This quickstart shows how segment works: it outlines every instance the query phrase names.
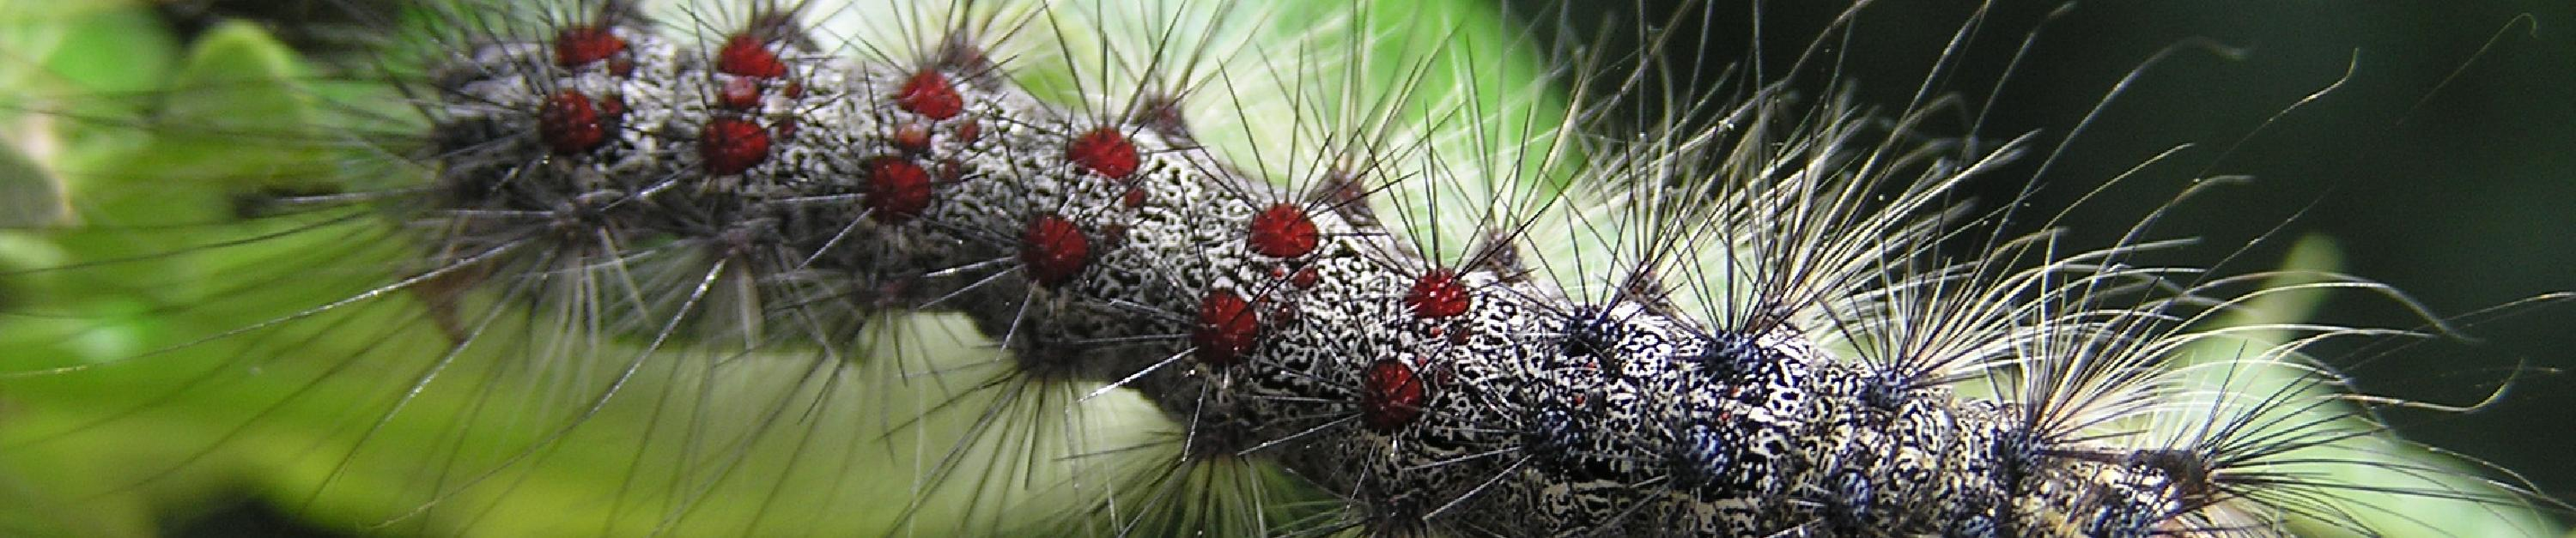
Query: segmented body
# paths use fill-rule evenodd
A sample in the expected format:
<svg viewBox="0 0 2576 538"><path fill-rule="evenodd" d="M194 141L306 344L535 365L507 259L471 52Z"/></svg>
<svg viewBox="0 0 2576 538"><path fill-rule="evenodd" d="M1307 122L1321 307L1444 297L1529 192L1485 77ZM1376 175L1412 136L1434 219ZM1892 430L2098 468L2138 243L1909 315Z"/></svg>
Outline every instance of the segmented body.
<svg viewBox="0 0 2576 538"><path fill-rule="evenodd" d="M1511 262L1509 234L1474 262L1447 267L1332 193L1287 192L1194 145L1188 125L1148 114L1090 117L1028 95L964 36L915 66L830 57L797 50L791 37L748 30L693 48L629 20L488 44L439 68L437 206L411 221L447 259L507 267L514 258L589 267L624 253L565 256L532 243L655 245L680 237L704 259L745 268L757 298L855 301L869 290L908 289L898 308L965 313L1009 350L1025 373L1051 379L1123 382L1190 427L1198 455L1244 454L1273 460L1351 503L1357 525L1390 532L1424 527L1531 536L1581 533L1758 536L1794 531L1870 536L2145 536L2192 506L2189 483L2145 452L2048 440L2016 404L1956 398L1941 387L1890 386L1887 366L1837 357L1782 319L1723 325L1638 298L1588 305Z"/></svg>

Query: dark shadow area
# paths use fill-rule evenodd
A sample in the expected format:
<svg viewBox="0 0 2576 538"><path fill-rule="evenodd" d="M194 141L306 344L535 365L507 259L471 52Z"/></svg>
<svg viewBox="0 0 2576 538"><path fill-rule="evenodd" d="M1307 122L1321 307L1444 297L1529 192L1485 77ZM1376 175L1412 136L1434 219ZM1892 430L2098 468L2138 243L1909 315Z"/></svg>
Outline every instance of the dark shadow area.
<svg viewBox="0 0 2576 538"><path fill-rule="evenodd" d="M247 500L242 503L205 513L177 522L169 527L167 535L174 538L338 538L346 535L312 526L298 517L256 500Z"/></svg>

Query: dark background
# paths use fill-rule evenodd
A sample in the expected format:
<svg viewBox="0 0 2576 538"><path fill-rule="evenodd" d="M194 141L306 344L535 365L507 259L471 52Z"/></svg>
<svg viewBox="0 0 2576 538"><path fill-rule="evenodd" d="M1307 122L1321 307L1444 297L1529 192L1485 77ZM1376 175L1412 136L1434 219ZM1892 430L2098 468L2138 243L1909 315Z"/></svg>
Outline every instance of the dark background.
<svg viewBox="0 0 2576 538"><path fill-rule="evenodd" d="M2350 273L2396 285L2442 316L2459 316L2548 292L2576 289L2576 4L2532 1L2234 0L2140 1L2078 3L2054 18L2057 1L1997 2L1942 90L1996 103L1976 137L1995 141L2032 131L2044 135L2020 167L1984 177L1968 189L1989 206L2039 182L2030 216L2049 216L2126 169L2178 143L2198 144L2167 164L2117 185L2077 209L2073 245L2107 245L2199 176L2245 174L2255 178L2184 202L2149 237L2199 237L2203 244L2151 260L2207 266L2246 248L2220 268L2237 273L2274 268L2295 238L2318 233L2339 241ZM2391 350L2330 343L2318 353L2368 392L2457 405L2477 404L2500 387L2509 387L2501 401L2466 413L2394 411L2385 415L2404 435L2519 471L2556 499L2576 498L2576 374L2576 304L2522 308L2462 326L2467 336ZM1833 35L1823 52L1842 57L1839 72L1860 103L1900 110L1977 3L1963 0L1887 0L1864 9L1846 33ZM1677 44L1705 38L1711 46L1673 46L1665 61L1714 69L1755 57L1751 3L1719 0L1714 5L1650 1L1611 10L1523 0L1514 7L1541 27L1593 29L1604 23L1703 18L1665 29ZM1762 5L1760 58L1775 71L1788 64L1846 7L1843 2L1775 1ZM2347 294L2326 305L2326 321L2415 328L2422 320L2388 302ZM2065 151L2054 168L2035 178L2036 164L2119 81L2160 51L2181 44L2183 49L2145 71ZM2346 75L2348 82L2257 132L2262 122ZM1964 134L1967 120L1926 127L1941 137ZM2004 73L2032 28L2038 29L2027 58ZM1812 73L1793 85L1813 95L1826 87ZM2191 45L2205 40L2232 48L2231 56Z"/></svg>

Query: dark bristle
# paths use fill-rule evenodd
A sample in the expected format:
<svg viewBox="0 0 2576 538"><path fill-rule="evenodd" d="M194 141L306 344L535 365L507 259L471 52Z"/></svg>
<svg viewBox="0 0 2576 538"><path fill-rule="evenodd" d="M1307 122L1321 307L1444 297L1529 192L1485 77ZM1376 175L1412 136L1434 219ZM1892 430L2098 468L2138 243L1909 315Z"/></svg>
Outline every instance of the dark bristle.
<svg viewBox="0 0 2576 538"><path fill-rule="evenodd" d="M246 220L266 218L281 215L284 209L293 206L293 199L340 194L344 192L339 186L318 184L265 184L245 192L237 192L228 197L233 218Z"/></svg>
<svg viewBox="0 0 2576 538"><path fill-rule="evenodd" d="M1562 331L1561 353L1567 356L1595 359L1616 360L1618 347L1626 337L1626 328L1620 320L1613 319L1608 309L1596 306L1584 306L1579 308L1565 319Z"/></svg>
<svg viewBox="0 0 2576 538"><path fill-rule="evenodd" d="M962 73L979 84L990 84L995 82L992 78L998 76L994 65L986 50L971 37L961 34L950 36L942 41L931 59L932 66L941 70L957 73Z"/></svg>
<svg viewBox="0 0 2576 538"><path fill-rule="evenodd" d="M1483 239L1478 250L1468 258L1475 263L1469 269L1488 271L1503 277L1507 281L1519 281L1529 276L1523 261L1523 254L1517 237L1510 233L1502 230L1488 230L1483 234Z"/></svg>
<svg viewBox="0 0 2576 538"><path fill-rule="evenodd" d="M765 42L772 43L789 50L810 52L821 50L819 44L807 31L794 12L775 9L763 9L754 13L745 26L745 33Z"/></svg>
<svg viewBox="0 0 2576 538"><path fill-rule="evenodd" d="M1330 209L1355 225L1376 226L1381 224L1368 200L1369 187L1361 184L1357 177L1338 169L1326 173L1313 187L1307 198L1323 202Z"/></svg>
<svg viewBox="0 0 2576 538"><path fill-rule="evenodd" d="M1192 132L1182 109L1183 104L1179 96L1164 94L1150 94L1137 99L1134 109L1127 116L1127 121L1153 131L1180 144L1193 144Z"/></svg>

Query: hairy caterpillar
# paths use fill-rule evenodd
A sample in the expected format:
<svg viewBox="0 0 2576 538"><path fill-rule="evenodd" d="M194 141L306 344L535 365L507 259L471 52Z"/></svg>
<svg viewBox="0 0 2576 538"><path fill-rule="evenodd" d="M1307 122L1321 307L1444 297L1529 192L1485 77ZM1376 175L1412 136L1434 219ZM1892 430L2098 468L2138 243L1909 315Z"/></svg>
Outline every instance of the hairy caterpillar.
<svg viewBox="0 0 2576 538"><path fill-rule="evenodd" d="M1875 356L1902 369L1814 361L1837 380L1822 414L1858 416L1855 401L1926 410L1974 400L1910 392L1992 377L2029 388L2003 397L2068 406L2076 415L2229 424L2205 416L2228 403L2110 405L2110 396L2050 393L2046 380L2071 380L2079 392L2200 392L2187 377L2158 377L2162 347L2216 336L2120 315L2197 309L2188 298L2060 289L2154 271L2059 256L2044 241L1979 244L1990 267L1928 258L1949 201L1942 183L1873 167L1951 176L1902 137L1870 131L1849 110L1822 98L1795 102L1753 80L1749 96L1708 109L1667 110L1635 141L1614 137L1578 144L1559 130L1615 121L1554 115L1545 90L1506 86L1492 103L1469 97L1422 97L1445 78L1507 77L1500 65L1426 56L1389 67L1352 63L1357 83L1304 74L1343 66L1328 53L1382 44L1383 16L1299 16L1194 3L1190 16L1063 5L999 15L923 7L872 36L850 64L793 49L795 31L734 45L748 31L785 31L783 22L737 7L703 8L644 25L600 4L515 13L468 5L435 17L457 38L429 41L488 56L430 64L411 87L431 110L432 135L395 130L358 139L374 160L320 161L431 177L347 192L251 199L254 220L274 227L237 235L266 245L309 240L314 249L281 249L263 264L392 269L319 273L351 280L265 306L216 302L267 295L247 287L318 277L314 271L246 282L198 275L142 275L147 291L211 281L212 289L158 299L191 310L240 308L255 313L180 332L177 348L218 359L202 376L249 375L272 358L322 356L315 379L371 381L387 390L473 394L463 410L417 411L430 400L401 394L351 409L351 447L317 449L329 475L322 490L364 488L362 466L431 445L436 465L408 478L430 486L391 518L427 532L457 532L492 525L483 514L528 509L524 482L571 465L577 435L638 436L631 462L683 462L671 469L628 469L594 532L758 533L814 529L807 513L709 523L700 504L822 510L843 504L887 504L883 491L799 502L786 472L864 466L886 436L929 445L908 456L920 472L897 508L909 526L970 532L1034 532L994 522L987 513L1059 509L1101 517L1101 533L1236 524L1240 531L1413 529L1514 533L1574 529L1850 533L1879 523L1912 532L2267 533L2271 521L2222 522L2214 506L2140 508L2193 463L2120 443L2181 443L2173 446L2246 447L2228 436L2037 440L2060 487L1951 486L1915 496L1890 494L1887 507L1826 503L1894 485L1867 463L1848 473L1780 473L1747 485L1704 485L1716 498L1641 504L1636 499L1701 495L1679 483L1669 461L1640 460L1756 428L1693 423L1647 424L1598 400L1659 402L1675 414L1724 405L1680 402L1698 389L1584 377L1611 361L1637 378L1703 379L1665 356L1764 356L1771 365L1841 353ZM1203 412L1208 401L1194 388L1236 382L1218 367L1334 363L1318 358L1263 357L1280 349L1439 348L1444 338L1477 349L1453 358L1310 365L1304 375L1246 379L1281 385L1238 410ZM874 310L963 311L1010 354L983 363L855 351L849 333L918 346L932 328L888 326ZM1235 454L1290 461L1286 469L1330 491L1321 498L1288 494L1258 503L1191 481L1242 481L1252 493L1277 487ZM1322 20L1369 39L1310 38L1272 49L1230 48L1227 31L1253 32L1260 21ZM1135 439L1163 434L1107 422L1138 419L1104 409L1129 393L1091 390L1114 380L1144 393L1184 423L1176 443ZM1375 292L1313 292L1291 327L1252 324L1270 337L1244 337L1237 314L1266 311L1307 277L1318 285L1393 282ZM1283 136L1185 104L1287 85L1286 97L1233 107L1290 107ZM1038 99L1019 67L1094 54L1125 60L1064 75L1074 94ZM1702 186L1657 191L1627 205L1596 209L1577 194L1630 174ZM978 160L984 181L943 179L947 205L913 205L940 162L882 161L881 153ZM1542 464L1518 455L1422 453L1423 438L1487 447L1556 446L1574 471L1518 471ZM1577 506L1508 480L1562 481L1585 465L1629 480L1569 496L1621 507ZM939 223L960 239L884 245L845 230ZM2035 356L2103 355L2108 363L1913 358L2021 345ZM798 423L846 405L875 421L845 440ZM504 172L556 165L554 154L625 172L530 176L571 182L497 180ZM1760 492L1762 509L1729 520L1679 508ZM689 415L616 434L603 415L623 409ZM951 23L1016 35L968 40L977 49L1020 53L967 55L942 38ZM116 267L161 256L41 269L21 276L114 275ZM1129 208L1129 193L1065 187L1089 177L1155 186ZM112 366L178 362L159 349L106 350ZM1342 216L1325 209L1354 189L1389 207ZM988 487L967 515L937 513L939 496ZM619 46L565 47L567 29L589 27L622 42ZM1249 259L1328 257L1275 273L1243 265ZM1093 453L1170 452L1105 471ZM1288 189L1190 181L1238 174L1286 182ZM871 273L964 275L964 283L923 284ZM1492 137L1443 140L1452 124L1500 128ZM1741 252L1752 269L1703 266L1706 254ZM1510 387L1495 402L1464 402L1461 387ZM264 171L277 177L369 178L355 171ZM933 213L993 203L1014 219ZM1200 34L1176 23L1196 16L1239 22ZM1198 273L1231 267L1232 297ZM938 419L963 415L967 433L925 431ZM1829 460L1821 443L1805 442L1787 459ZM1477 325L1421 324L1422 314L1471 316ZM1360 501L1305 509L1280 499L1332 498ZM940 66L958 112L921 69ZM2282 407L2255 394L2246 424ZM1560 236L1601 237L1590 247L1537 244ZM1094 44L1079 31L1155 39ZM1183 137L1221 150L1200 154L1172 150ZM2300 503L2303 483L2262 484ZM1680 156L1747 152L1724 165ZM75 329L42 340L59 345L96 331ZM1072 353L1064 349L1134 346L1148 351ZM385 241L348 242L344 232L364 229ZM2313 512L2320 519L2362 526L2352 515ZM976 135L959 134L958 113L976 121ZM2020 272L2032 262L2069 262L2048 271ZM1851 341L1829 353L1801 341ZM1741 342L1732 354L1704 351L1716 342ZM652 199L655 211L608 214ZM673 182L693 170L724 180ZM1187 506L1203 497L1250 506ZM1158 221L1134 215L1162 211L1188 218ZM623 114L599 113L614 91ZM1551 372L1547 378L1507 380L1514 372ZM1103 271L1149 282L1102 282ZM395 141L443 150L413 155ZM1806 380L1747 386L1810 388Z"/></svg>

